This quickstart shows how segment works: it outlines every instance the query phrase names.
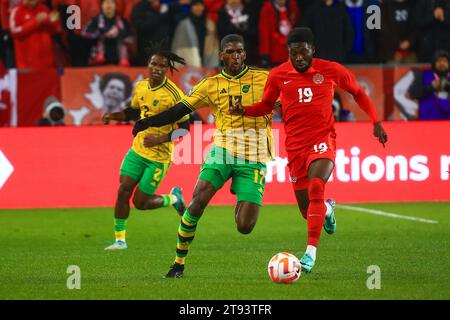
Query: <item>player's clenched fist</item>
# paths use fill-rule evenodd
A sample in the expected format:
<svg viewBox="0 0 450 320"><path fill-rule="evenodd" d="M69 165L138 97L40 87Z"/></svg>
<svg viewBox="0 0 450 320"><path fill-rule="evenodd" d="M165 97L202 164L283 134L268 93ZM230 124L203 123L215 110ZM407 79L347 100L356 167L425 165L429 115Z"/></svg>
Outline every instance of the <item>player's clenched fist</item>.
<svg viewBox="0 0 450 320"><path fill-rule="evenodd" d="M374 125L373 133L374 135L385 148L385 144L388 140L387 134L384 129L381 123L382 122L375 122Z"/></svg>
<svg viewBox="0 0 450 320"><path fill-rule="evenodd" d="M243 106L242 105L240 100L235 100L234 102L230 102L229 107L229 113L232 115L243 115L245 112L245 110Z"/></svg>
<svg viewBox="0 0 450 320"><path fill-rule="evenodd" d="M102 120L103 124L108 125L112 119L111 118L111 113L105 113L102 118Z"/></svg>

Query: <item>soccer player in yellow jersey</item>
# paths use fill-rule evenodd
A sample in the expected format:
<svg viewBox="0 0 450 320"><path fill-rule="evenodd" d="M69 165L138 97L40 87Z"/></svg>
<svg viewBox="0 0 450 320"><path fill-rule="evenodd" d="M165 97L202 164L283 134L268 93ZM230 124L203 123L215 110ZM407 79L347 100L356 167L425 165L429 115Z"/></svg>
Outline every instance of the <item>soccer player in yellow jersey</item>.
<svg viewBox="0 0 450 320"><path fill-rule="evenodd" d="M255 226L259 213L265 186L266 163L272 156L272 136L271 132L272 114L262 117L253 118L242 116L233 116L229 114L229 109L235 100L242 101L243 105L261 100L268 73L267 71L250 68L245 65L246 54L242 37L234 34L225 36L221 41L220 58L224 65L223 72L203 80L195 86L189 95L184 97L179 103L169 110L158 115L138 121L133 130L134 135L150 126L158 127L177 120L197 109L205 106L209 106L215 118L216 126L214 137L214 146L202 165L201 172L193 194L193 198L181 220L178 232L178 238L175 262L165 277L170 278L180 278L183 274L185 261L190 244L194 238L197 224L204 210L211 199L227 180L232 179L231 190L237 197L237 203L235 211L235 219L238 231L244 234L249 234Z"/></svg>
<svg viewBox="0 0 450 320"><path fill-rule="evenodd" d="M139 133L134 139L131 148L125 156L120 169L120 185L115 207L114 229L115 233L115 242L104 250L118 250L127 249L125 236L127 220L130 212L130 200L135 189L138 184L133 199L133 205L140 210L147 210L170 206L174 207L181 217L186 207L180 188L174 187L168 195L156 195L155 192L169 169L172 160L174 145L173 141L189 132L189 114L179 119L160 127L151 127ZM136 85L131 105L122 112L106 113L103 117L103 122L108 125L111 120L128 121L155 115L166 110L181 100L183 93L173 82L166 77L167 70L175 71L174 62L184 64L184 59L170 52L159 49L154 53L150 55L148 66L149 78L141 81Z"/></svg>

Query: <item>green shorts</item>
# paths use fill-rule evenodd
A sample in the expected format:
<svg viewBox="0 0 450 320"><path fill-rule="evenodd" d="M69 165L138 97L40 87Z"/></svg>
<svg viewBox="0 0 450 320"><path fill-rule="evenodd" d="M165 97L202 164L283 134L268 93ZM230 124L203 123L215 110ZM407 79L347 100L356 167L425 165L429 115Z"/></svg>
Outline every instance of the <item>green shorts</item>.
<svg viewBox="0 0 450 320"><path fill-rule="evenodd" d="M161 163L149 160L139 155L134 151L130 149L123 160L120 170L120 174L130 177L139 182L138 189L144 193L149 195L153 195L161 182L166 175L170 166L170 163Z"/></svg>
<svg viewBox="0 0 450 320"><path fill-rule="evenodd" d="M261 205L265 187L266 163L250 163L247 161L238 160L232 155L224 149L216 146L213 146L211 151L206 158L201 168L199 179L210 182L216 190L221 189L225 182L232 178L231 192L237 195L237 202L244 201Z"/></svg>

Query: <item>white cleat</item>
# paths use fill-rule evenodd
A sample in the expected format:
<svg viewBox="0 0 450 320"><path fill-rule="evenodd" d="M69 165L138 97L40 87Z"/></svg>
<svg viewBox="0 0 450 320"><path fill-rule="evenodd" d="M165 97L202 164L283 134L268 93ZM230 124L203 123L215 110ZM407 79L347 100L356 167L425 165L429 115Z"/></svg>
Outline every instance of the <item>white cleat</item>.
<svg viewBox="0 0 450 320"><path fill-rule="evenodd" d="M105 248L105 250L111 251L112 250L125 250L127 249L127 245L125 241L119 240L117 241L116 241L111 245Z"/></svg>

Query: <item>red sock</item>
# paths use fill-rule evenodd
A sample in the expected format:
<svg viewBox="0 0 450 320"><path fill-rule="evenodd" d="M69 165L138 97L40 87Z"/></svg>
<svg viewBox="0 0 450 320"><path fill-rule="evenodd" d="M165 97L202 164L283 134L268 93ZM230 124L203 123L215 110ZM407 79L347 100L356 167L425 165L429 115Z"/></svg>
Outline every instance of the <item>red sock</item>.
<svg viewBox="0 0 450 320"><path fill-rule="evenodd" d="M313 178L310 182L308 190L309 194L309 202L307 222L308 228L308 245L311 245L317 248L320 237L325 217L326 211L326 207L324 203L324 194L325 184L322 179L318 178Z"/></svg>

